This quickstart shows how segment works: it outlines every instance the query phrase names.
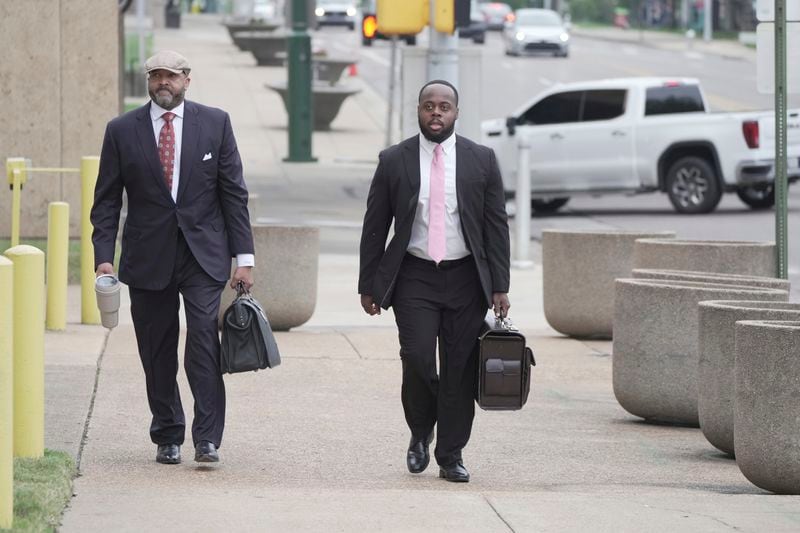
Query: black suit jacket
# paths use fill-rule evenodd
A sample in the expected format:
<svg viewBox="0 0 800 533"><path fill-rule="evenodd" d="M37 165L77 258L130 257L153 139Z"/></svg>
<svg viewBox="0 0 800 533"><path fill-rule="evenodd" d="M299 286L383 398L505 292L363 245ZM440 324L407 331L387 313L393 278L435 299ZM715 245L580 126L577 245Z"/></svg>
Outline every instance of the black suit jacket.
<svg viewBox="0 0 800 533"><path fill-rule="evenodd" d="M408 247L417 206L420 187L419 136L415 135L381 152L378 165L369 192L360 245L360 274L358 288L360 294L373 296L374 301L386 309L390 306L395 280ZM508 293L510 278L510 244L503 188L499 168L493 151L462 136L456 136L456 186L458 206L463 235L476 264L487 305L492 307L492 292ZM394 234L387 247L386 242L391 223L394 222Z"/></svg>
<svg viewBox="0 0 800 533"><path fill-rule="evenodd" d="M163 176L150 114L150 102L108 122L101 152L99 173L91 215L96 266L105 262L113 263L123 188L127 194L127 217L123 231L119 278L130 287L160 291L169 283L174 269L178 231L182 232L194 257L209 276L221 282L230 278L231 257L241 253L253 253L254 248L247 204L248 194L243 178L241 162L228 114L221 110L186 101L182 129L180 173L177 201L173 201Z"/></svg>

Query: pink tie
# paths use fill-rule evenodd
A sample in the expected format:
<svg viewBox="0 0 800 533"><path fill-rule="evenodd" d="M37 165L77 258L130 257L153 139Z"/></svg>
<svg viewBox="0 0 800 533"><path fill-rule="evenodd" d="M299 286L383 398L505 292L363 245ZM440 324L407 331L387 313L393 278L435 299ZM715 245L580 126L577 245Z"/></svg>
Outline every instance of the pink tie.
<svg viewBox="0 0 800 533"><path fill-rule="evenodd" d="M434 149L434 153L431 165L430 178L430 187L428 237L428 255L437 263L443 260L446 254L445 227L445 168L441 145L437 144Z"/></svg>

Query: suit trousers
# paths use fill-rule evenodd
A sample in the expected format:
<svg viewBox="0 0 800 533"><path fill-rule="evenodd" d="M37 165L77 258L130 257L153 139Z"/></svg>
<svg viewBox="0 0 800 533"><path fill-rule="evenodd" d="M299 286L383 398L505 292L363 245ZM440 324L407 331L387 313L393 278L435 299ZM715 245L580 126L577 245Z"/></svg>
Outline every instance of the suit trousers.
<svg viewBox="0 0 800 533"><path fill-rule="evenodd" d="M393 295L392 304L398 329L403 371L401 395L406 421L414 438L424 440L437 425L437 437L434 455L439 465L449 465L461 459L461 451L466 445L470 437L474 415L474 402L477 383L477 357L478 339L487 308L473 256L438 266L434 263L407 254L401 266ZM438 338L439 370L437 375L436 354Z"/></svg>
<svg viewBox="0 0 800 533"><path fill-rule="evenodd" d="M224 427L226 397L223 380L220 371L220 346L218 326L218 315L222 290L225 284L211 278L199 265L180 231L176 248L175 268L168 286L162 290L146 290L130 287L131 310L139 352L145 375L147 395L152 417L150 429L151 440L157 444L182 444L185 436L185 419L177 382L178 358L180 293L184 301L187 331L184 356L184 367L194 400L194 419L192 425L193 444L205 440L220 446Z"/></svg>

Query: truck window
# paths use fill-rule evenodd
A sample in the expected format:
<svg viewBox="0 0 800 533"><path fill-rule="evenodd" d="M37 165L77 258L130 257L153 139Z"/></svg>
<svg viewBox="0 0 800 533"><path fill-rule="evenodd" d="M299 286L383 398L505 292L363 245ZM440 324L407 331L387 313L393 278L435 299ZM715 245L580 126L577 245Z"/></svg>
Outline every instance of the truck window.
<svg viewBox="0 0 800 533"><path fill-rule="evenodd" d="M530 108L519 118L518 123L521 125L534 125L555 124L573 122L579 121L581 103L583 91L571 91L551 95L540 101Z"/></svg>
<svg viewBox="0 0 800 533"><path fill-rule="evenodd" d="M590 90L586 92L581 120L588 121L608 120L624 115L625 109L626 91L618 89L611 89L609 90Z"/></svg>
<svg viewBox="0 0 800 533"><path fill-rule="evenodd" d="M696 85L669 85L671 86L654 87L646 89L646 97L645 116L679 113L700 112L705 111L699 87Z"/></svg>

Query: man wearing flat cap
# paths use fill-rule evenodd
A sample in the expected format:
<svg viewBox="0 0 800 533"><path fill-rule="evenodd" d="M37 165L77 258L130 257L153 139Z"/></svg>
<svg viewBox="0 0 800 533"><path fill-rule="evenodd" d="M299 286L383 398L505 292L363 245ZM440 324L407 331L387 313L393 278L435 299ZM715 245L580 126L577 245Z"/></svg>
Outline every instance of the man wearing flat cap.
<svg viewBox="0 0 800 533"><path fill-rule="evenodd" d="M185 418L177 383L180 294L183 298L187 331L183 364L195 402L191 433L197 462L218 462L225 417L225 392L219 364L220 350L217 322L221 294L228 279L232 288L241 282L248 290L253 284L254 249L247 204L248 196L240 158L227 112L183 99L190 82L188 60L175 51L160 51L145 62L150 102L110 121L105 131L92 215L96 274L114 274L113 264L123 192L127 193L127 215L122 234L119 279L129 287L133 323L146 380L147 397L152 415L150 438L157 446L156 461L165 464L181 463L180 447L185 437ZM236 258L236 268L231 278L231 257Z"/></svg>

